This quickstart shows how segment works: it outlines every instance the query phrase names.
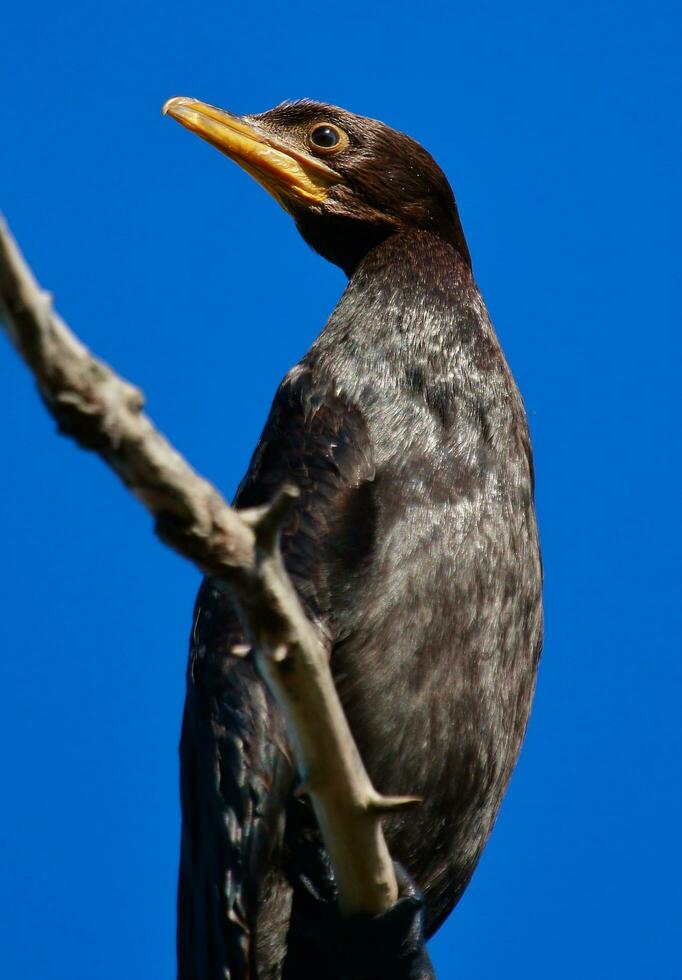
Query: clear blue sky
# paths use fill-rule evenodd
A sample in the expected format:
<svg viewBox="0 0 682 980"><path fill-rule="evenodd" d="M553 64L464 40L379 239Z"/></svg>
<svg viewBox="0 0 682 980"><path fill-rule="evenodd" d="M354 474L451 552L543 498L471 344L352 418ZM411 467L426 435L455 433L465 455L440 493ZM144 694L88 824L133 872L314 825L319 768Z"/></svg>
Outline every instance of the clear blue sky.
<svg viewBox="0 0 682 980"><path fill-rule="evenodd" d="M146 391L150 414L197 468L231 496L247 463L278 381L312 341L343 288L342 274L308 251L285 214L242 171L159 113L169 95L191 95L243 112L264 110L284 98L312 96L382 119L423 141L447 172L456 191L477 277L528 407L537 461L538 503L546 570L547 635L536 704L525 748L491 842L465 898L431 946L441 980L678 978L682 975L681 904L680 565L680 15L677 3L556 3L278 4L139 2L57 4L26 0L3 10L0 207L62 314L95 350ZM148 518L99 461L57 437L24 368L0 340L3 550L0 680L0 974L5 980L171 978L174 966L174 899L178 842L177 758L187 636L198 573L155 541Z"/></svg>

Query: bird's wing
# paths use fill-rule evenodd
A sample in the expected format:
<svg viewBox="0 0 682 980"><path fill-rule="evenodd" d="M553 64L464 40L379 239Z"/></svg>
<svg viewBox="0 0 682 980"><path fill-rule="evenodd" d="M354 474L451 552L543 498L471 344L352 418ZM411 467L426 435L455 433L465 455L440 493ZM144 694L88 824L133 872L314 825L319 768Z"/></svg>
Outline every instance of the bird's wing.
<svg viewBox="0 0 682 980"><path fill-rule="evenodd" d="M217 581L206 580L198 596L192 640L181 750L183 828L179 896L179 957L181 978L222 976L225 966L233 979L248 976L249 962L257 955L260 975L267 976L269 966L283 957L290 900L289 888L272 857L282 843L284 808L295 778L281 715L251 663L232 656L233 647L243 642L243 634L228 593ZM300 365L287 376L277 392L266 426L234 503L241 508L267 504L285 483L294 483L301 492L281 533L284 561L308 613L330 647L335 633L333 593L360 565L371 540L371 515L363 498L374 474L368 431L360 412L315 376L314 366Z"/></svg>
<svg viewBox="0 0 682 980"><path fill-rule="evenodd" d="M329 637L334 631L332 595L343 577L360 564L371 542L372 516L364 507L375 473L369 435L363 414L334 389L332 382L325 383L315 375L314 367L303 364L293 369L278 389L267 424L235 501L238 507L253 507L269 502L285 482L296 484L301 495L282 531L282 549L286 565L310 616Z"/></svg>

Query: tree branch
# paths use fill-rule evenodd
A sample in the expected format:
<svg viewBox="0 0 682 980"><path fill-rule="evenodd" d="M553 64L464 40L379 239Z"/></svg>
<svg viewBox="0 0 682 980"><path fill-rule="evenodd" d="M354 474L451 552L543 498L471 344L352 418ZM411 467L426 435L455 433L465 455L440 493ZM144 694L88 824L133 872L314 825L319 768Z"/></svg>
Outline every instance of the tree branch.
<svg viewBox="0 0 682 980"><path fill-rule="evenodd" d="M381 825L381 815L390 809L415 802L412 798L383 798L374 790L357 750L334 685L325 650L305 614L284 567L279 550L279 526L298 491L288 486L265 508L239 512L229 507L214 487L196 473L143 413L144 395L90 353L53 310L51 296L40 289L0 215L0 319L15 348L32 371L41 394L60 431L101 456L152 515L160 538L202 571L227 581L243 615L261 672L285 712L304 791L310 795L336 877L340 908L346 914L379 914L395 902L399 891Z"/></svg>

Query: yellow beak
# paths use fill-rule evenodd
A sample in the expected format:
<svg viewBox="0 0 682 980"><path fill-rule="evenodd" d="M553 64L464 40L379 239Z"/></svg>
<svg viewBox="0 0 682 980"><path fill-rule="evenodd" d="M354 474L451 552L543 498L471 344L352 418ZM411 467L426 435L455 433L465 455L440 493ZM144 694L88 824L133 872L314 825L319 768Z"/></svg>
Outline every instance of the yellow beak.
<svg viewBox="0 0 682 980"><path fill-rule="evenodd" d="M175 97L165 103L161 113L169 115L190 131L197 134L236 162L270 192L285 209L289 210L288 204L296 201L310 204L324 201L331 186L342 181L342 177L321 161L297 148L291 146L263 131L254 123L197 100L185 97Z"/></svg>

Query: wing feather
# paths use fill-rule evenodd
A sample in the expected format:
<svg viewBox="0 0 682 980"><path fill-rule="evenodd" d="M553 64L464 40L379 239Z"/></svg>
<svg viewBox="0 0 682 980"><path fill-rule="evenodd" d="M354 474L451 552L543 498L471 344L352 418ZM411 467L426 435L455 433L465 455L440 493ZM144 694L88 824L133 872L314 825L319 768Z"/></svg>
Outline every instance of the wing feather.
<svg viewBox="0 0 682 980"><path fill-rule="evenodd" d="M245 639L228 591L219 581L205 580L197 600L191 646L181 748L181 792L183 817L178 920L179 975L182 980L230 977L234 980L253 976L256 958L259 978L277 977L285 951L291 893L280 864L286 808L295 776L281 714L250 661L235 659L230 650ZM331 647L335 632L333 596L350 565L358 565L372 540L371 513L358 523L358 511L362 512L364 490L374 477L370 442L363 416L319 378L310 364L294 368L279 387L263 434L234 501L239 508L268 503L284 483L294 483L301 491L281 536L284 561L307 611Z"/></svg>

